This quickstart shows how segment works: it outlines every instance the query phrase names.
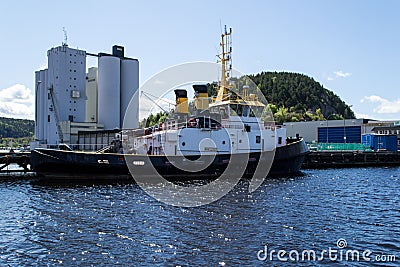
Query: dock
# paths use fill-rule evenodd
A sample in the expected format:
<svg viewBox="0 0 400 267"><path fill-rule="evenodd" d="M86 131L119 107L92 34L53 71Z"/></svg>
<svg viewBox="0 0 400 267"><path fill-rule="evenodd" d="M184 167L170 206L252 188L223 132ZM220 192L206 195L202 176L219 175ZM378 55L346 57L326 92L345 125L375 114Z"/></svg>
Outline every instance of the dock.
<svg viewBox="0 0 400 267"><path fill-rule="evenodd" d="M377 152L371 151L311 151L306 157L301 168L306 169L312 169L335 168L358 167L379 167L400 166L400 153L398 152L381 151Z"/></svg>
<svg viewBox="0 0 400 267"><path fill-rule="evenodd" d="M31 172L30 165L30 152L0 152L0 173L4 173L21 172L25 173L27 172ZM13 168L9 168L13 165L14 165Z"/></svg>

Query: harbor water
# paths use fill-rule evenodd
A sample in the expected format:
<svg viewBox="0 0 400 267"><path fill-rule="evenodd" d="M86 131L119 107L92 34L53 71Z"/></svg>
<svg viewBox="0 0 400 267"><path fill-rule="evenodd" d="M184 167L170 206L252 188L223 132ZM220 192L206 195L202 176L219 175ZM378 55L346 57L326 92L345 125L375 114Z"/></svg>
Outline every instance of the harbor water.
<svg viewBox="0 0 400 267"><path fill-rule="evenodd" d="M148 195L137 184L38 184L30 180L4 179L0 183L0 266L232 266L400 266L400 167L388 168L369 168L310 170L303 171L303 175L295 177L267 179L255 192L249 193L248 182L242 181L228 194L216 202L203 206L192 208L173 207L159 202Z"/></svg>

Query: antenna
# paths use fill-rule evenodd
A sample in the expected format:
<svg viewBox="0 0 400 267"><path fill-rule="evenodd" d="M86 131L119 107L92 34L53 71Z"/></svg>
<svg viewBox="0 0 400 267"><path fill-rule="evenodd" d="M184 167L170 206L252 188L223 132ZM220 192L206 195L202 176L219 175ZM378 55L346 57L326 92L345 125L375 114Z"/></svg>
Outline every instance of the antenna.
<svg viewBox="0 0 400 267"><path fill-rule="evenodd" d="M67 32L64 26L63 28L64 38L64 42L61 44L64 46L68 46L67 41Z"/></svg>

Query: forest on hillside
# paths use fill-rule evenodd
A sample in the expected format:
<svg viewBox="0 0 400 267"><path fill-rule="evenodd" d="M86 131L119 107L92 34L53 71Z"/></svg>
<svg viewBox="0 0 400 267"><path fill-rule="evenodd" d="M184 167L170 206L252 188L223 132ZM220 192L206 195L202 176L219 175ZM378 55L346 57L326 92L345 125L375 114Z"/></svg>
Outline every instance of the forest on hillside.
<svg viewBox="0 0 400 267"><path fill-rule="evenodd" d="M0 117L0 138L17 138L32 137L34 134L34 120L18 119Z"/></svg>
<svg viewBox="0 0 400 267"><path fill-rule="evenodd" d="M255 75L249 75L249 77L257 86L261 90L268 102L276 107L276 111L274 114L278 111L286 114L284 121L302 121L328 119L354 119L355 115L350 106L348 105L335 94L331 91L323 87L320 83L309 77L303 74L284 72L263 72Z"/></svg>

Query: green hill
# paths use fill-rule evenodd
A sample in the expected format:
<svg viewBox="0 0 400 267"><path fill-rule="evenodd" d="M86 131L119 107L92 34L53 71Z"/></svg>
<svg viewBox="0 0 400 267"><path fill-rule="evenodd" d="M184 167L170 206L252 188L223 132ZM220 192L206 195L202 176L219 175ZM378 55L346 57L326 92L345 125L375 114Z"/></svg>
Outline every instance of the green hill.
<svg viewBox="0 0 400 267"><path fill-rule="evenodd" d="M314 120L327 118L332 119L343 119L341 118L352 119L356 117L350 107L335 94L331 91L323 87L320 83L309 77L303 74L284 72L263 72L258 74L249 76L262 92L269 103L275 105L274 115L277 112L283 113L284 118L276 118L279 122L286 121L291 121ZM334 116L331 114L337 114Z"/></svg>
<svg viewBox="0 0 400 267"><path fill-rule="evenodd" d="M17 119L0 117L0 138L21 138L32 137L34 133L34 120Z"/></svg>

